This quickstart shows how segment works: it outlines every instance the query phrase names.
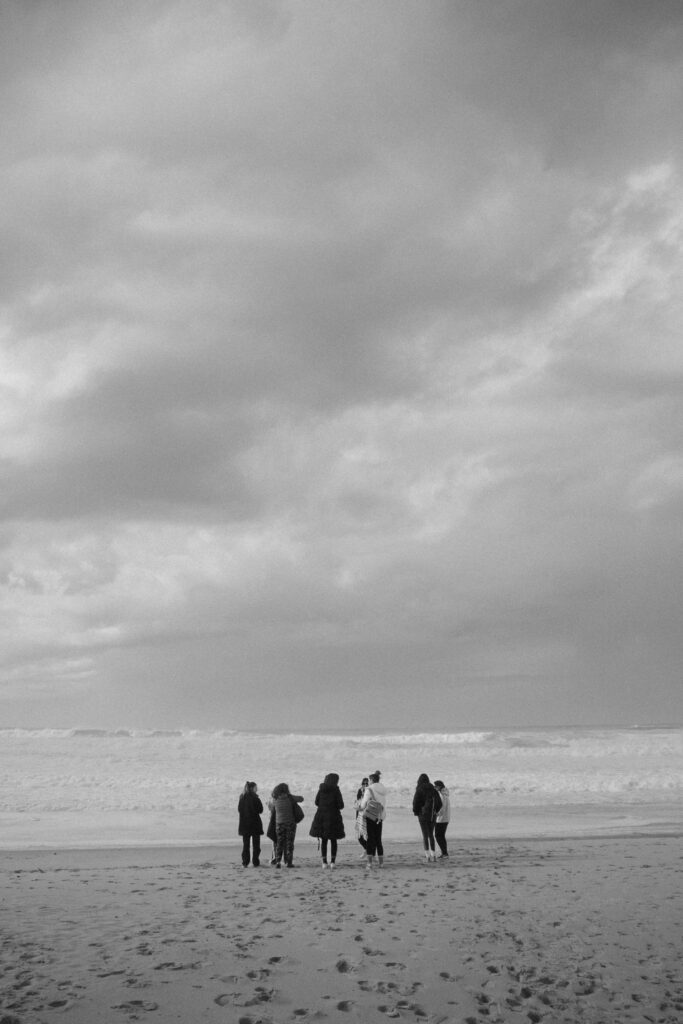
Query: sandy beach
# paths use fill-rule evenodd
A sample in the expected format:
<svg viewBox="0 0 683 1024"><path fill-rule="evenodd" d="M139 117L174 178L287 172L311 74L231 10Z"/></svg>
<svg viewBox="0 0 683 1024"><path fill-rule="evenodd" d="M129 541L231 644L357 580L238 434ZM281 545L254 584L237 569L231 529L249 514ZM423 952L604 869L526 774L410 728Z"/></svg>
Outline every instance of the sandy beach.
<svg viewBox="0 0 683 1024"><path fill-rule="evenodd" d="M422 861L418 841L388 847L384 869L366 873L354 842L342 842L337 870L321 870L315 845L309 838L298 839L292 870L241 866L238 846L2 852L2 1024L67 1021L77 1024L141 1020L267 1024L291 1021L350 1021L501 1022L679 1022L683 1015L683 849L680 836L459 842L453 837L451 858L429 866Z"/></svg>

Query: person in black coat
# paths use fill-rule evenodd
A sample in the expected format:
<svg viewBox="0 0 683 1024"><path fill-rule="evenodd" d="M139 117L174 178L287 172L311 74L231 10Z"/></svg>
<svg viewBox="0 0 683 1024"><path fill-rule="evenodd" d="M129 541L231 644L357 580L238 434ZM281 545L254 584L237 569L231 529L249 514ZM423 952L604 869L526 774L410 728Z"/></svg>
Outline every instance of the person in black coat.
<svg viewBox="0 0 683 1024"><path fill-rule="evenodd" d="M322 868L328 867L327 857L328 841L330 846L330 859L329 868L334 869L336 860L338 840L345 838L345 831L341 811L344 807L344 801L338 785L339 777L336 773L329 773L321 784L315 798L316 812L312 822L309 834L313 837L321 839Z"/></svg>
<svg viewBox="0 0 683 1024"><path fill-rule="evenodd" d="M419 776L413 800L413 812L418 818L422 834L425 855L428 862L436 861L434 829L437 814L442 804L441 798L437 790L430 781L428 775L423 773Z"/></svg>
<svg viewBox="0 0 683 1024"><path fill-rule="evenodd" d="M256 782L247 781L238 803L239 825L238 833L243 839L242 862L244 867L248 866L251 860L254 867L260 867L260 838L263 833L263 827L260 815L263 811L263 805L258 795Z"/></svg>

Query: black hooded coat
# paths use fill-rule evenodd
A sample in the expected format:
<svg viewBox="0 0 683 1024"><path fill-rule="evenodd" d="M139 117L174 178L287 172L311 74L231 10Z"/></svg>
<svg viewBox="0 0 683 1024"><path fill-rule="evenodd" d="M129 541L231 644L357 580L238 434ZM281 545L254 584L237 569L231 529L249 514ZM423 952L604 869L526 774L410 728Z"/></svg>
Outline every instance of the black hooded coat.
<svg viewBox="0 0 683 1024"><path fill-rule="evenodd" d="M263 811L263 805L259 796L253 792L249 792L240 794L238 805L239 823L238 832L239 836L254 835L263 835L263 827L260 815Z"/></svg>
<svg viewBox="0 0 683 1024"><path fill-rule="evenodd" d="M342 839L346 836L341 812L345 804L342 795L338 786L339 776L334 773L327 775L324 781L320 786L315 799L316 809L309 833L313 838L330 839Z"/></svg>
<svg viewBox="0 0 683 1024"><path fill-rule="evenodd" d="M427 777L420 776L413 800L413 812L421 821L430 822L434 822L437 814L441 807L442 803L441 797L436 789L429 781Z"/></svg>

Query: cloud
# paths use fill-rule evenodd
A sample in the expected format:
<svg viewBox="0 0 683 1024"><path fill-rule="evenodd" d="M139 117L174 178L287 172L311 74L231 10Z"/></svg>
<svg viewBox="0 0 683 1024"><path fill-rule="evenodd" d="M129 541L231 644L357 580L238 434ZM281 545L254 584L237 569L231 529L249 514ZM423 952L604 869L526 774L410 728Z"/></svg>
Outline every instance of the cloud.
<svg viewBox="0 0 683 1024"><path fill-rule="evenodd" d="M636 692L647 653L665 705L681 646L668 628L679 609L672 582L679 571L681 250L680 53L683 18L678 3L454 5L373 4L159 3L5 6L0 110L8 139L0 163L0 218L6 243L0 269L0 515L3 525L0 602L7 621L4 672L16 700L22 670L31 687L75 685L93 714L120 715L116 703L152 715L154 693L171 693L169 715L194 711L179 679L186 668L212 708L238 702L244 721L282 670L284 700L325 677L354 692L374 678L380 693L399 679L401 713L416 705L414 682L427 665L435 694L457 712L459 695L476 680L508 680L513 689L499 711L513 711L516 679L530 714L569 714L560 684L582 695L595 678L607 690L592 712L621 714L619 674ZM148 681L149 696L131 694L130 673ZM469 713L489 714L485 687L479 706L469 690ZM238 680L222 691L221 664Z"/></svg>

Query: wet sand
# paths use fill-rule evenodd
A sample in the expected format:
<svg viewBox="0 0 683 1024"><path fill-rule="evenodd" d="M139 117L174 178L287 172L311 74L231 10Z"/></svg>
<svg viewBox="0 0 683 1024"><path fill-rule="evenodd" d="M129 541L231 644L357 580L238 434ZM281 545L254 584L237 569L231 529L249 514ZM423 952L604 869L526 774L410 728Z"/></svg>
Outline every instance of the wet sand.
<svg viewBox="0 0 683 1024"><path fill-rule="evenodd" d="M322 870L312 840L297 840L295 869L254 868L242 868L237 847L0 852L0 874L3 896L0 924L2 984L0 1023L168 1021L281 1024L292 1021L413 1021L466 1024L493 1022L615 1022L679 1022L683 1017L683 842L674 835L535 840L452 841L450 859L426 865L416 842L388 846L384 869L367 874L358 858L359 847L352 841L342 842L336 871Z"/></svg>

